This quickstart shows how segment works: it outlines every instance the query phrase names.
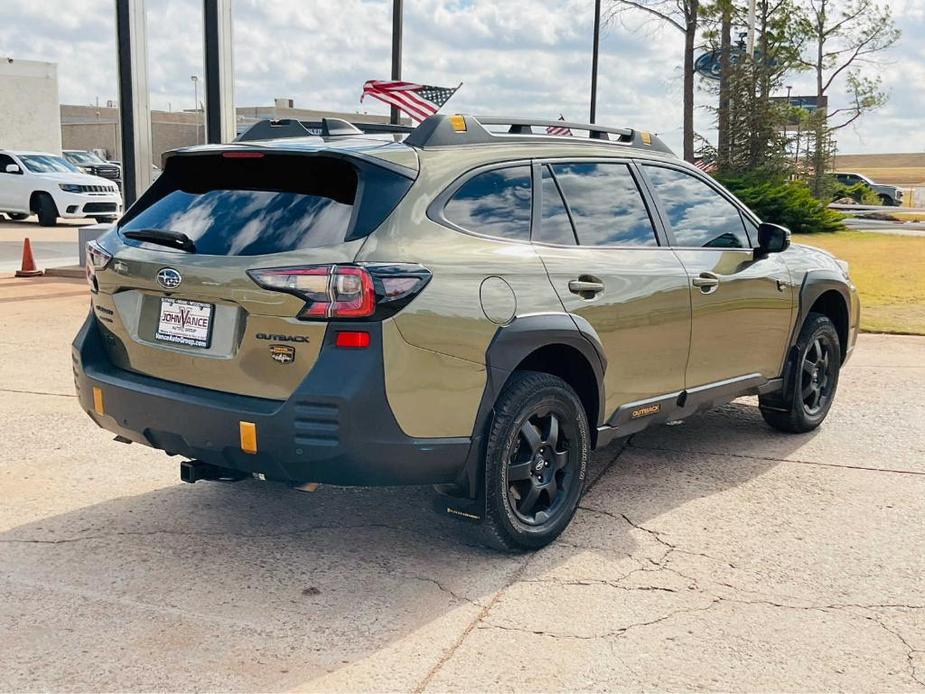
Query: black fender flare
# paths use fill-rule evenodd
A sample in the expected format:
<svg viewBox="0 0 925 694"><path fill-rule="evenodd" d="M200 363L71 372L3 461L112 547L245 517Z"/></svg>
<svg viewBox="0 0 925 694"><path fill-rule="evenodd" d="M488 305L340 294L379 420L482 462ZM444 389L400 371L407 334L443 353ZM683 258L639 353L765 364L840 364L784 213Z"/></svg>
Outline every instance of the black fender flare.
<svg viewBox="0 0 925 694"><path fill-rule="evenodd" d="M782 394L783 400L788 402L791 394L789 386L791 373L795 367L798 356L796 346L800 333L812 307L823 294L832 290L836 291L843 299L849 320L849 329L851 317L851 301L850 292L847 282L841 273L833 269L809 270L804 276L799 292L799 298L796 318L790 339L782 376L784 387Z"/></svg>
<svg viewBox="0 0 925 694"><path fill-rule="evenodd" d="M604 392L603 379L607 363L601 340L591 324L581 317L563 313L546 313L518 317L509 324L497 329L486 351L486 384L474 422L469 453L455 487L470 499L477 496L481 487L481 463L484 452L486 436L497 399L510 376L520 363L539 348L559 344L573 348L585 358L593 370L598 388L598 420L604 416ZM592 431L602 422L591 422Z"/></svg>

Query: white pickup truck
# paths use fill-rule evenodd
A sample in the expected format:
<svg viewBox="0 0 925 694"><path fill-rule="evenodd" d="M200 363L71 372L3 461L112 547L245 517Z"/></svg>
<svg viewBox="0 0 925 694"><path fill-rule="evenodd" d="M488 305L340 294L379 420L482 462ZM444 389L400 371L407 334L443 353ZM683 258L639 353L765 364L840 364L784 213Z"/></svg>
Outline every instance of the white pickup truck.
<svg viewBox="0 0 925 694"><path fill-rule="evenodd" d="M21 220L34 213L42 226L54 226L59 218L92 218L99 222L112 221L121 214L123 201L116 183L107 179L82 173L76 167L61 156L38 152L0 150L0 211L14 220Z"/></svg>

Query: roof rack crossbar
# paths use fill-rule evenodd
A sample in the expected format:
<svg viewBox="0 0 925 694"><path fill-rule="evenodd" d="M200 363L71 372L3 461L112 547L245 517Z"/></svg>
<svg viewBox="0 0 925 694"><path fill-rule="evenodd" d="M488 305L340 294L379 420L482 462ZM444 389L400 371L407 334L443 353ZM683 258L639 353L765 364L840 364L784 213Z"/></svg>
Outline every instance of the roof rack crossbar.
<svg viewBox="0 0 925 694"><path fill-rule="evenodd" d="M459 128L458 116L437 114L423 121L405 140L405 144L418 147L435 147L476 144L494 144L518 142L552 143L558 141L594 143L610 143L616 146L623 146L657 151L669 154L674 154L658 137L648 132L625 128L616 128L595 124L558 120L546 120L512 117L464 115L465 128ZM547 134L546 128L563 128L588 132L588 137ZM505 132L489 131L485 126L508 126ZM534 128L542 129L539 133Z"/></svg>
<svg viewBox="0 0 925 694"><path fill-rule="evenodd" d="M589 137L593 139L609 140L608 134L617 134L622 138L631 139L634 132L632 129L607 127L595 124L558 120L549 120L486 116L474 116L476 120L483 125L510 125L509 134L532 134L532 127L553 128L567 128L571 130L585 130L589 132Z"/></svg>

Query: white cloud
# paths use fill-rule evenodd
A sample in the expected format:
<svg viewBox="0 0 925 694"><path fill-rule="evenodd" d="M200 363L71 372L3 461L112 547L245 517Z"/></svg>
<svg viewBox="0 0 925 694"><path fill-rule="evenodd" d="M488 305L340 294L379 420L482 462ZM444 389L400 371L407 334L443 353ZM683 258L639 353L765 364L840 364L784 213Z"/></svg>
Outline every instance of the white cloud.
<svg viewBox="0 0 925 694"><path fill-rule="evenodd" d="M404 77L418 82L464 86L451 103L455 110L587 119L590 74L591 0L410 0L405 3ZM373 102L359 103L360 88L365 79L388 77L390 66L391 1L385 0L340 0L336 3L283 0L235 0L234 46L236 102L240 105L268 105L274 97L292 97L299 106L386 113L386 106ZM117 98L113 0L68 0L4 0L0 5L0 55L58 62L62 103L90 103ZM651 25L644 28L608 25L602 38L598 105L598 121L659 131L669 144L679 149L681 112L681 35L676 31ZM925 79L925 4L920 0L894 0L891 7L905 35L877 69L892 97L888 105L839 135L839 151L922 151L925 147L919 116L925 109L925 96L918 87ZM202 75L201 0L148 0L148 28L151 101L153 108L190 108L194 102L190 75ZM712 117L702 108L697 113L697 130L709 135ZM792 78L795 94L812 86L805 75ZM697 104L704 105L715 97L698 90Z"/></svg>

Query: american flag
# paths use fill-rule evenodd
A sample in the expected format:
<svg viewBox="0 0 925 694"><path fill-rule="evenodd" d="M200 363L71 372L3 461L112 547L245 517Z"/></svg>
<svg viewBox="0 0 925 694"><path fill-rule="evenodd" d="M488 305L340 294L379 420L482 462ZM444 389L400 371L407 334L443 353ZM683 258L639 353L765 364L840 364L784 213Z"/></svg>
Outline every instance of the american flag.
<svg viewBox="0 0 925 694"><path fill-rule="evenodd" d="M389 81L369 80L364 84L361 101L368 95L396 107L408 115L413 119L419 122L436 113L442 105L446 103L459 88L461 84L454 88L418 84L401 81Z"/></svg>
<svg viewBox="0 0 925 694"><path fill-rule="evenodd" d="M693 164L695 167L707 173L711 173L715 172L718 168L716 162L712 161L708 161L702 158L694 161Z"/></svg>
<svg viewBox="0 0 925 694"><path fill-rule="evenodd" d="M572 132L569 128L560 126L548 126L546 129L546 133L549 135L564 136L572 136ZM560 114L559 121L565 121L564 115Z"/></svg>

